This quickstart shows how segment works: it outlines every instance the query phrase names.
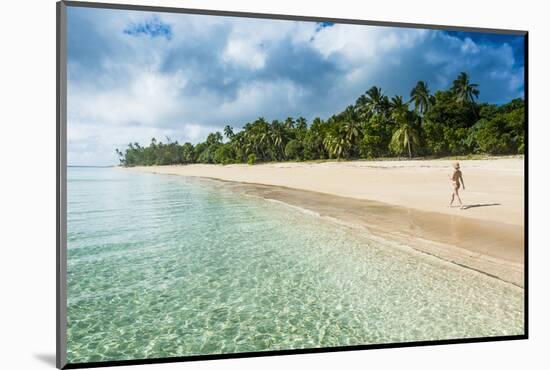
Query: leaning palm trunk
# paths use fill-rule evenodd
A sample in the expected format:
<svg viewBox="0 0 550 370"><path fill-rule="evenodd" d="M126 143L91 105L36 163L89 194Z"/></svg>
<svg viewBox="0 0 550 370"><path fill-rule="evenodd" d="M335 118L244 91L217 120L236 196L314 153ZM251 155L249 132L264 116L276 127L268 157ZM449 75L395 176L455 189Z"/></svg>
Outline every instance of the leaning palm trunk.
<svg viewBox="0 0 550 370"><path fill-rule="evenodd" d="M403 153L408 151L409 157L412 160L412 149L413 145L418 145L419 140L418 135L414 129L405 123L397 130L395 132L390 143L390 144L395 150L399 154Z"/></svg>

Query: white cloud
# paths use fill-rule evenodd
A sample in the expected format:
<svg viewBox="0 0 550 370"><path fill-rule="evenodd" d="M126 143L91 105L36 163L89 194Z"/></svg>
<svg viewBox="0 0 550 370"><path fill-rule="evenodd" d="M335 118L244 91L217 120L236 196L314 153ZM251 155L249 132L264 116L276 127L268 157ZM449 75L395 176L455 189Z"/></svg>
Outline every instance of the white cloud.
<svg viewBox="0 0 550 370"><path fill-rule="evenodd" d="M183 141L188 141L194 143L196 143L202 140L210 133L220 129L219 127L211 126L206 126L199 124L183 124L183 131L182 129L183 137Z"/></svg>
<svg viewBox="0 0 550 370"><path fill-rule="evenodd" d="M238 96L235 100L222 104L219 108L219 115L222 117L236 117L243 114L250 117L250 119L268 115L269 118L281 118L286 117L285 112L294 111L301 103L304 97L307 93L304 89L288 80L276 80L278 81L256 82L243 86L238 92Z"/></svg>
<svg viewBox="0 0 550 370"><path fill-rule="evenodd" d="M267 56L265 52L261 50L261 46L253 44L244 40L229 40L229 41L223 54L223 60L227 63L235 63L238 65L253 69L260 69L264 67Z"/></svg>
<svg viewBox="0 0 550 370"><path fill-rule="evenodd" d="M333 56L340 56L344 57L346 61L357 64L381 60L385 53L398 49L408 48L412 47L424 38L427 34L426 30L405 29L389 28L359 25L353 25L335 24L334 26L322 28L315 37L313 43L319 52L326 58Z"/></svg>
<svg viewBox="0 0 550 370"><path fill-rule="evenodd" d="M68 114L70 118L77 118L98 121L113 125L162 125L163 120L179 113L180 99L180 90L186 86L186 78L180 73L169 75L162 75L151 68L143 68L127 67L133 70L129 75L127 83L112 89L98 89L94 86L87 86L86 84L69 82L68 89Z"/></svg>
<svg viewBox="0 0 550 370"><path fill-rule="evenodd" d="M171 26L173 36L169 39L124 35L123 30L131 23L137 24L151 18L150 12L97 11L86 18L94 26L73 35L80 44L91 44L69 59L68 108L69 159L74 164L102 164L115 163L114 149L126 146L129 141L147 144L153 136L164 141L167 136L173 140L197 142L204 140L207 134L229 124L237 128L261 115L269 120L301 115L309 119L338 112L374 84L381 86L386 94L406 94L418 79L428 80L433 90L447 87L460 71L471 72L473 82L479 82L483 97L490 85L501 96L516 96L523 83L523 69L514 68L514 55L510 46L477 43L469 38L463 39L439 32L413 29L335 24L329 27L320 27L314 22L297 22L173 14L156 14L159 20ZM80 22L76 28L69 28L76 32L87 23Z"/></svg>

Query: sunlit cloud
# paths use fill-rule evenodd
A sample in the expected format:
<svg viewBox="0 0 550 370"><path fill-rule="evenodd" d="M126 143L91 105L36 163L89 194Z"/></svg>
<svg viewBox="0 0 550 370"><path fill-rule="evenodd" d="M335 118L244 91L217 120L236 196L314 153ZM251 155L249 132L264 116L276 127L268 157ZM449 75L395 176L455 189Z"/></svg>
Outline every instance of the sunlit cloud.
<svg viewBox="0 0 550 370"><path fill-rule="evenodd" d="M417 80L426 80L432 90L448 88L458 73L466 70L473 82L479 83L482 101L501 103L524 95L522 38L439 31L326 23L209 16L68 7L68 159L71 164L113 164L117 162L115 148L123 149L130 141L146 145L151 139L198 143L208 134L229 124L238 129L261 115L269 120L300 116L310 120L316 117L326 118L342 110L373 85L381 86L385 94L407 96Z"/></svg>

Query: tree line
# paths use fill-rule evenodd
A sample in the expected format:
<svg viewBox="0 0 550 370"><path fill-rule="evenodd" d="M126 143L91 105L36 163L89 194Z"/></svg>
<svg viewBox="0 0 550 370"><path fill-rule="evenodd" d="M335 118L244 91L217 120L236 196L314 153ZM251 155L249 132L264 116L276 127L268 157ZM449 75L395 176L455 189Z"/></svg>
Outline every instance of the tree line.
<svg viewBox="0 0 550 370"><path fill-rule="evenodd" d="M141 146L137 143L130 143L124 151L116 149L122 166L206 163L220 164L333 159L364 159L388 157L439 156L475 154L503 155L508 154L524 154L525 110L523 99L514 99L503 105L478 103L479 90L477 84L471 83L468 75L462 71L455 79L449 89L437 91L432 94L426 82L420 80L411 90L409 99L397 95L391 98L384 95L380 87L373 86L343 111L327 119L315 118L309 125L304 117L268 121L261 117L252 122L247 123L237 132L228 124L222 132L211 132L204 141L194 145L188 142L180 144L169 139L164 143L153 138L148 146Z"/></svg>

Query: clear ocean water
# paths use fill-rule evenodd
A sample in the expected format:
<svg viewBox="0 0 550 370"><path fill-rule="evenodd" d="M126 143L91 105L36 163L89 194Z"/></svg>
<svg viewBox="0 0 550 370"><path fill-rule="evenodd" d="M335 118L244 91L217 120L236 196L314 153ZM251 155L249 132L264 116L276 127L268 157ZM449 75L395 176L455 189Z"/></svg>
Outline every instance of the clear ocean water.
<svg viewBox="0 0 550 370"><path fill-rule="evenodd" d="M285 205L235 193L217 182L189 178L137 173L119 169L72 168L68 168L68 333L67 356L69 363L305 348L524 334L523 290L490 277L390 243Z"/></svg>

